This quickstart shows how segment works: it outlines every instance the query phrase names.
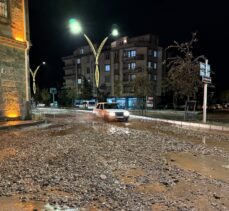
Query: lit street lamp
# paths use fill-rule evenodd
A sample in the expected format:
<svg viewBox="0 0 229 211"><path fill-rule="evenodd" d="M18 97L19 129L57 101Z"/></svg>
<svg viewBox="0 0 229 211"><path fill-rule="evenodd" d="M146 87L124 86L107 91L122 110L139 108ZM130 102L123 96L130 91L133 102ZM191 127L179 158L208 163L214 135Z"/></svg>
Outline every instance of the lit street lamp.
<svg viewBox="0 0 229 211"><path fill-rule="evenodd" d="M46 63L47 62L43 62L39 65L38 65L34 72L30 69L29 69L33 79L33 93L36 94L36 88L35 79L37 72L39 69L41 65L45 65Z"/></svg>
<svg viewBox="0 0 229 211"><path fill-rule="evenodd" d="M95 58L95 81L97 89L99 86L99 80L100 76L99 69L99 57L103 47L105 47L104 46L110 35L114 36L118 36L119 34L118 29L114 28L111 33L111 34L104 38L104 39L101 43L97 51L96 51L94 46L93 45L93 44L89 38L85 33L83 34L87 41L92 51ZM70 19L69 21L69 25L71 33L76 34L78 34L82 32L83 31L81 26L79 22L75 19Z"/></svg>

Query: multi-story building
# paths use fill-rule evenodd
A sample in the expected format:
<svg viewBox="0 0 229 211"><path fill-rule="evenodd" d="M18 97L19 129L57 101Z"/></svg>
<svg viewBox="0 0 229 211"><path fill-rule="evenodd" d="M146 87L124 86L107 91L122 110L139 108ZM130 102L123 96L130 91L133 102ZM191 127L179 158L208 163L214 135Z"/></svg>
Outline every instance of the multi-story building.
<svg viewBox="0 0 229 211"><path fill-rule="evenodd" d="M0 68L0 119L17 118L24 119L29 116L29 94L28 81L29 77L28 64L28 42L29 38L28 21L28 6L27 0L0 0Z"/></svg>
<svg viewBox="0 0 229 211"><path fill-rule="evenodd" d="M160 99L161 95L162 73L162 48L158 46L158 38L150 34L131 38L123 37L104 47L99 59L100 79L100 90L105 92L109 96L107 100L117 101L122 105L129 108L133 107L137 100L134 93L133 84L134 79L140 74L147 74L149 79L152 83L152 94L149 99L154 99L154 106ZM73 55L67 57L63 57L62 60L65 64L64 68L65 74L64 78L65 80L65 87L74 88L79 91L82 84L82 77L84 77L93 84L94 89L93 93L94 97L97 97L97 90L95 86L94 74L95 64L94 57L88 45L85 47L80 47L74 51Z"/></svg>

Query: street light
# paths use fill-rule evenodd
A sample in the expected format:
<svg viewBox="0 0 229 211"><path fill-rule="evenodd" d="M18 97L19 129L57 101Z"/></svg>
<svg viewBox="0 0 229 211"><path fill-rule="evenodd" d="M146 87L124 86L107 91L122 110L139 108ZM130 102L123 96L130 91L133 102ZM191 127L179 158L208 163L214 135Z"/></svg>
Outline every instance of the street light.
<svg viewBox="0 0 229 211"><path fill-rule="evenodd" d="M38 65L34 72L30 69L29 69L33 79L33 93L36 94L36 88L35 79L37 72L39 69L41 65L45 65L46 63L47 62L43 62L39 65Z"/></svg>
<svg viewBox="0 0 229 211"><path fill-rule="evenodd" d="M113 28L111 33L106 37L104 39L101 43L97 51L96 51L94 46L90 39L89 38L85 33L83 34L89 45L92 51L95 58L95 80L96 85L97 89L99 86L99 79L100 75L99 70L99 58L101 51L109 37L111 35L115 37L119 35L118 29L117 28ZM80 22L73 18L69 20L69 27L72 34L78 34L83 32Z"/></svg>

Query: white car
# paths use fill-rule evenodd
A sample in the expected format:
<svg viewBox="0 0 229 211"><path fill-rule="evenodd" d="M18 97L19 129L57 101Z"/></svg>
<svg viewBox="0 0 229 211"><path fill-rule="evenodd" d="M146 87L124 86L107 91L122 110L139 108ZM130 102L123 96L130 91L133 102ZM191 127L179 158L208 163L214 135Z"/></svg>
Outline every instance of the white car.
<svg viewBox="0 0 229 211"><path fill-rule="evenodd" d="M93 110L93 112L96 116L101 117L108 121L116 120L123 121L128 121L129 115L129 111L123 109L119 109L117 103L113 103L104 102L96 104L98 105Z"/></svg>

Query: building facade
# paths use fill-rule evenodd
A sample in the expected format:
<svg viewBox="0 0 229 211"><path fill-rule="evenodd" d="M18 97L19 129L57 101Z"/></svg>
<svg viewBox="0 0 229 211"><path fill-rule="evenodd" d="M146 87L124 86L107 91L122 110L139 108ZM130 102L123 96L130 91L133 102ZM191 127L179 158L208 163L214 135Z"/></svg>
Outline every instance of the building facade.
<svg viewBox="0 0 229 211"><path fill-rule="evenodd" d="M0 120L11 119L11 118L22 119L28 118L30 112L29 105L29 92L28 79L29 81L28 62L29 33L28 26L28 4L27 0L0 0L0 68Z"/></svg>
<svg viewBox="0 0 229 211"><path fill-rule="evenodd" d="M136 104L137 99L135 96L133 86L133 82L138 75L144 74L148 74L148 80L152 82L152 96L149 96L155 106L160 99L161 95L161 88L163 71L162 70L162 48L158 46L158 38L150 34L131 38L123 37L104 47L99 59L100 79L100 91L105 92L108 97L108 101L118 101L122 107L131 108ZM84 77L93 84L93 96L97 98L97 89L96 89L94 76L95 62L94 57L88 45L79 48L74 51L73 55L61 58L64 63L65 77L64 75L65 85L68 88L75 88L78 92L80 94L83 78Z"/></svg>

